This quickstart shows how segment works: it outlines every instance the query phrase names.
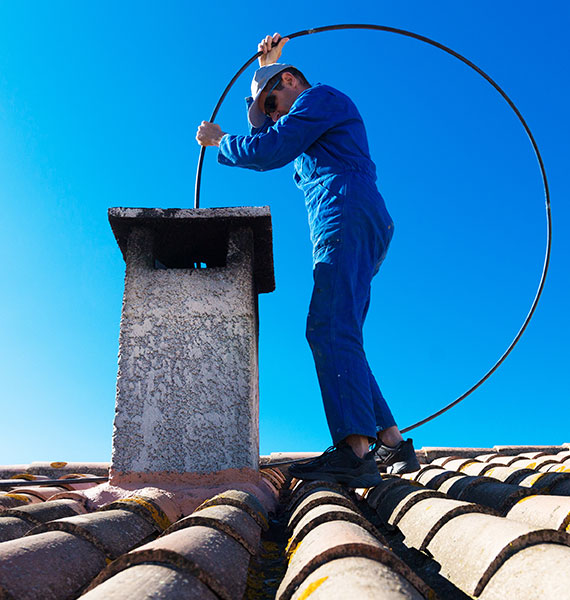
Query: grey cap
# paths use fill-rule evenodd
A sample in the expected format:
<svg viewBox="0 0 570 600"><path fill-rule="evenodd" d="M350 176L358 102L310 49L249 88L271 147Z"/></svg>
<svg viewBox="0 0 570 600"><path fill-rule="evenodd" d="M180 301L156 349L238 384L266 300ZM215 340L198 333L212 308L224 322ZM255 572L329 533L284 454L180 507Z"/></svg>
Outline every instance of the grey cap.
<svg viewBox="0 0 570 600"><path fill-rule="evenodd" d="M257 101L260 95L270 79L277 74L293 66L289 64L275 63L273 64L260 67L255 73L251 85L251 93L253 100L249 108L248 115L248 120L253 127L261 127L265 121L266 115L259 107Z"/></svg>

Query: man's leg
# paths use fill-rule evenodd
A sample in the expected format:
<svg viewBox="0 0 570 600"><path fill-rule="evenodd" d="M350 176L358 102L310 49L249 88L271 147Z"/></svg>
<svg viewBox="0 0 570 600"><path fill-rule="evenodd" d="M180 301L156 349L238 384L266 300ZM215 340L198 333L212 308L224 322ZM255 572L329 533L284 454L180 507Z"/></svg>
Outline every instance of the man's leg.
<svg viewBox="0 0 570 600"><path fill-rule="evenodd" d="M376 422L368 376L368 367L362 345L362 317L373 272L373 264L363 252L367 246L365 236L354 235L355 240L345 237L342 242L327 249L326 260L315 265L314 274L314 287L307 323L307 338L312 349L328 423L335 446L319 457L302 465L293 465L289 470L293 476L305 479L326 479L340 482L352 487L368 487L379 484L381 480L373 457L368 447L376 438Z"/></svg>
<svg viewBox="0 0 570 600"><path fill-rule="evenodd" d="M367 362L369 382L374 409L377 435L381 441L391 446L400 442L402 438L392 413L386 401L372 372ZM370 294L369 294L363 310L362 319L362 324L365 321L368 311L370 303ZM375 271L377 272L380 265L377 265Z"/></svg>
<svg viewBox="0 0 570 600"><path fill-rule="evenodd" d="M369 370L362 344L362 314L367 298L368 290L361 291L362 283L368 281L372 270L366 278L365 266L359 259L358 252L350 252L351 248L344 244L332 250L329 263L317 263L314 270L314 288L307 323L307 338L312 350L331 436L335 444L352 435L360 436L374 440L376 436L376 421L369 379Z"/></svg>
<svg viewBox="0 0 570 600"><path fill-rule="evenodd" d="M378 443L375 457L379 466L387 469L393 473L412 472L420 468L416 457L411 439L404 441L402 435L373 375L369 366L368 367L370 386L376 419L376 424ZM368 311L370 300L370 295L364 307L362 318L363 324ZM379 268L382 257L376 268L375 273Z"/></svg>

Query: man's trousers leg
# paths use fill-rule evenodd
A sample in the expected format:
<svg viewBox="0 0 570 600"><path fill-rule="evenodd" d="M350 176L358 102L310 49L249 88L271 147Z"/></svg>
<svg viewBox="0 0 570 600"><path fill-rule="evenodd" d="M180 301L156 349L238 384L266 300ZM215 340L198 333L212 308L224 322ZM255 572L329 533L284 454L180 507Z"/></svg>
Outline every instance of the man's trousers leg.
<svg viewBox="0 0 570 600"><path fill-rule="evenodd" d="M340 242L331 246L326 252L327 262L318 262L314 269L314 288L307 321L307 338L312 349L327 419L334 444L352 434L363 435L375 440L378 421L393 422L393 418L370 371L363 348L362 329L370 298L370 283L386 250L378 247L378 240L369 238L360 231L344 229Z"/></svg>

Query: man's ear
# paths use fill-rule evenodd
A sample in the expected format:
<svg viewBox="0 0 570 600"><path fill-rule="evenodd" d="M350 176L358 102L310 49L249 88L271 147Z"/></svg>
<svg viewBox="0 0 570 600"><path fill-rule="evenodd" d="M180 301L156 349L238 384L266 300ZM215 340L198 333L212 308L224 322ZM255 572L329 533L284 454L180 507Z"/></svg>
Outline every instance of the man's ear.
<svg viewBox="0 0 570 600"><path fill-rule="evenodd" d="M294 76L294 75L288 72L284 72L282 75L282 82L289 87L294 87L297 80Z"/></svg>

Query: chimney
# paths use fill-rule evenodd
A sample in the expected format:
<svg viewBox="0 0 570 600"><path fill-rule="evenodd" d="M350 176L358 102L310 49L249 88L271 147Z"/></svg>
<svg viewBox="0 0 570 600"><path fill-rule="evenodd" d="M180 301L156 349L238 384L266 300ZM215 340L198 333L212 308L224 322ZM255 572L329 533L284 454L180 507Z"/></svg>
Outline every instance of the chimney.
<svg viewBox="0 0 570 600"><path fill-rule="evenodd" d="M274 291L271 215L268 207L243 207L238 208L188 209L109 208L109 220L126 264L126 271L119 344L119 360L111 469L112 483L163 480L171 475L176 480L223 483L226 477L234 481L257 480L259 455L258 322L258 294Z"/></svg>

